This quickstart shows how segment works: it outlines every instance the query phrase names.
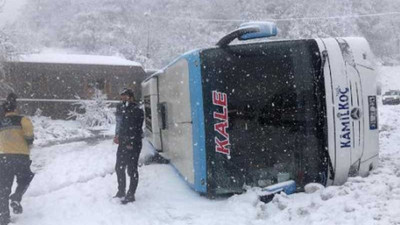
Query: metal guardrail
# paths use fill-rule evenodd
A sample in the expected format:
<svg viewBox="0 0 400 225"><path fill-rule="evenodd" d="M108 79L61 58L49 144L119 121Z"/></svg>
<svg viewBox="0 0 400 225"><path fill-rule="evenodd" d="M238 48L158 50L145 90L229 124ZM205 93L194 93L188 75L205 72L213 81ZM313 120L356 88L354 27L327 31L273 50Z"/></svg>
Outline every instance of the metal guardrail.
<svg viewBox="0 0 400 225"><path fill-rule="evenodd" d="M68 102L72 103L79 102L94 102L98 100L82 99L33 99L23 98L19 98L18 97L17 102ZM110 103L118 103L121 101L117 100L102 100L103 102ZM2 98L4 99L0 99L0 101L5 101L6 99Z"/></svg>

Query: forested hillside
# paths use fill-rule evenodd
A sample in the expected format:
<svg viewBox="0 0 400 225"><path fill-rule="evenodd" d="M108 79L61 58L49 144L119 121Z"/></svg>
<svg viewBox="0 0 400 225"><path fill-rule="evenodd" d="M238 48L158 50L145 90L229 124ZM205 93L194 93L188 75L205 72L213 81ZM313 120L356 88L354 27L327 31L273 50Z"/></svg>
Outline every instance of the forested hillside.
<svg viewBox="0 0 400 225"><path fill-rule="evenodd" d="M365 36L370 43L375 54L380 58L388 62L400 57L400 1L386 0L286 0L279 1L273 0L194 0L190 1L174 0L31 0L25 5L21 18L15 23L3 28L2 33L7 35L7 41L13 43L12 47L19 52L39 51L44 48L62 48L81 53L110 55L119 54L129 59L141 62L148 68L160 68L180 54L191 49L213 45L225 34L236 27L242 22L253 20L262 20L275 21L279 29L279 34L277 38L300 38L342 36ZM5 38L0 38L0 44L5 43Z"/></svg>

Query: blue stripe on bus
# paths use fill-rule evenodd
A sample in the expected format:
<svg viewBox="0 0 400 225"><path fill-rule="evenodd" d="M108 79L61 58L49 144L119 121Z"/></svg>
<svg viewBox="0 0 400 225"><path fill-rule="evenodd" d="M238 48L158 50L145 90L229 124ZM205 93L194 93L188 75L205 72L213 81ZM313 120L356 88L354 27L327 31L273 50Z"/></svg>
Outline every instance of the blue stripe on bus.
<svg viewBox="0 0 400 225"><path fill-rule="evenodd" d="M194 187L195 191L205 193L207 192L206 165L205 133L205 128L204 117L202 85L200 61L200 50L196 50L191 52L184 55L189 65L189 84L190 94L192 123L193 145L193 152L194 174Z"/></svg>

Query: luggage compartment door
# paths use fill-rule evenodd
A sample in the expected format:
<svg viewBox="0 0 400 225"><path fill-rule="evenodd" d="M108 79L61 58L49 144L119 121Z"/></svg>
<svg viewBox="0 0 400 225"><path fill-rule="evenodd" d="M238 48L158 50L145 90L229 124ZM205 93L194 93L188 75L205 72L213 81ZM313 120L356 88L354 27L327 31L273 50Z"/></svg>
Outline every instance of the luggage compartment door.
<svg viewBox="0 0 400 225"><path fill-rule="evenodd" d="M155 76L142 83L142 91L144 107L145 123L145 131L144 133L145 137L152 145L157 151L162 151L162 145L160 129L158 118L158 108L157 110L158 102L158 78L159 77Z"/></svg>

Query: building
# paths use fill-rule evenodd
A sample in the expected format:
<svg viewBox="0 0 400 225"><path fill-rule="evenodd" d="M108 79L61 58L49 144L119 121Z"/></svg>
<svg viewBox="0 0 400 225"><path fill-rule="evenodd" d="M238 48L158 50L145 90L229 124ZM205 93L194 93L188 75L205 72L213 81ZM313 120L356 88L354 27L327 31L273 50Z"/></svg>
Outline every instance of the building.
<svg viewBox="0 0 400 225"><path fill-rule="evenodd" d="M35 54L21 56L20 60L4 63L5 80L4 81L12 86L20 101L20 111L31 116L38 109L42 110L42 115L54 118L66 118L70 110L74 110L77 106L73 104L78 99L91 99L95 89L98 89L107 95L107 100L116 102L119 98L119 91L124 87L132 88L139 99L141 92L141 83L147 76L143 68L139 63L113 56L78 55L66 54ZM7 97L0 95L0 99Z"/></svg>

